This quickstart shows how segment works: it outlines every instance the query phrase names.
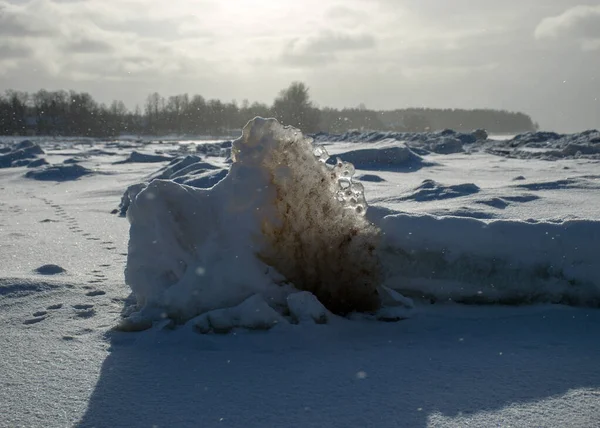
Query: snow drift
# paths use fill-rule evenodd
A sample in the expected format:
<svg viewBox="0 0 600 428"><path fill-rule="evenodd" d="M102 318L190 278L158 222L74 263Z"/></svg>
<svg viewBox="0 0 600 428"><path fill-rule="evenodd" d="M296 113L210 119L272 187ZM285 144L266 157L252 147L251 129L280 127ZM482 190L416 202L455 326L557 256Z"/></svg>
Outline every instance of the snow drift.
<svg viewBox="0 0 600 428"><path fill-rule="evenodd" d="M172 157L142 153L136 151L132 151L129 156L125 159L120 161L114 162L114 164L139 163L158 163L168 161L172 161L173 159Z"/></svg>
<svg viewBox="0 0 600 428"><path fill-rule="evenodd" d="M201 157L196 155L190 155L183 157L178 157L172 160L164 167L160 169L149 177L151 181L156 179L171 180L177 183L199 188L208 188L212 187L226 176L227 170L203 161ZM120 216L125 216L130 205L140 191L146 187L148 183L138 183L128 187L122 197L118 209Z"/></svg>
<svg viewBox="0 0 600 428"><path fill-rule="evenodd" d="M369 170L388 169L396 171L414 171L420 169L421 167L431 165L431 163L425 162L422 157L412 151L406 144L393 140L387 139L370 144L368 148L352 150L340 153L337 156L346 161L351 163L357 168L365 170Z"/></svg>
<svg viewBox="0 0 600 428"><path fill-rule="evenodd" d="M331 311L342 314L352 311L374 311L380 307L381 301L377 289L381 279L379 260L376 251L380 231L365 219L366 204L361 183L353 182L354 167L339 160L333 167L326 164L328 156L324 148L315 146L296 129L281 126L276 120L256 118L247 124L242 136L232 144L232 164L226 176L211 189L199 189L165 180L158 179L132 190L127 216L131 224L128 256L125 277L142 311L130 318L127 328L148 327L148 320L162 316L181 321L214 311L241 305L241 309L224 312L235 318L247 313L248 297L258 312L266 308L257 304L255 295L260 295L273 308L286 307L281 313L287 313L287 296L292 284L295 289L310 291ZM261 316L259 324L264 326L265 320L279 321L280 316ZM197 325L204 332L210 316L197 320ZM223 311L213 316L219 325L223 325ZM185 162L188 167L199 160L192 159ZM230 320L229 327L240 325ZM319 312L313 307L306 310Z"/></svg>
<svg viewBox="0 0 600 428"><path fill-rule="evenodd" d="M472 144L479 140L485 140L488 134L483 130L477 130L471 133L462 133L447 129L442 131L430 132L405 132L383 131L351 131L341 134L318 133L314 135L315 141L322 142L345 142L368 143L373 143L385 140L390 140L410 142L415 144L428 142L433 143L442 141L447 138L451 138L459 141L464 144Z"/></svg>
<svg viewBox="0 0 600 428"><path fill-rule="evenodd" d="M559 303L588 306L600 306L600 277L598 247L600 240L600 221L576 220L559 223L500 220L487 222L474 219L451 217L442 218L426 215L395 214L386 216L379 222L385 237L385 250L381 252L387 275L386 285L408 296L472 303L498 303L515 304L538 303Z"/></svg>
<svg viewBox="0 0 600 428"><path fill-rule="evenodd" d="M552 132L532 132L520 134L509 140L505 141L500 144L495 144L488 150L492 153L515 158L526 159L537 159L548 160L586 158L591 159L600 159L600 132L596 130L588 130L583 132L571 134L559 134Z"/></svg>
<svg viewBox="0 0 600 428"><path fill-rule="evenodd" d="M489 139L487 133L483 130L479 130L469 133L462 133L451 130L418 133L408 132L352 131L341 134L320 133L315 135L315 140L324 143L336 143L340 142L377 144L385 141L389 144L400 141L417 154L435 153L444 155L465 152L482 151L501 156L524 159L537 159L548 160L585 158L594 159L600 159L600 131L592 130L571 134L559 134L552 132L529 132L517 135L511 139L500 141Z"/></svg>
<svg viewBox="0 0 600 428"><path fill-rule="evenodd" d="M37 180L46 181L64 181L75 180L81 177L95 173L94 171L75 163L76 164L69 164L47 165L43 166L42 168L29 171L25 174L25 177Z"/></svg>

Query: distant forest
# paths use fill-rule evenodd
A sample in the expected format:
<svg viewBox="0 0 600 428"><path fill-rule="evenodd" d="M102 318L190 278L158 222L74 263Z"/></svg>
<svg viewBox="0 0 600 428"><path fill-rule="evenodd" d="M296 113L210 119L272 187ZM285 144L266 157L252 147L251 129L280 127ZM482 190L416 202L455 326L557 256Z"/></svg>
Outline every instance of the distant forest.
<svg viewBox="0 0 600 428"><path fill-rule="evenodd" d="M285 124L296 126L306 132L318 132L341 133L351 130L366 130L419 132L452 129L459 131L469 131L482 128L491 133L516 133L536 130L539 126L527 115L522 113L485 109L474 110L415 108L380 111L367 109L364 105L354 108L335 109L327 107L318 108L310 99L308 86L300 82L295 82L281 92L271 105L245 100L240 103L235 101L225 102L215 99L206 99L200 95L184 94L164 97L157 93L148 94L145 104L132 110L128 109L122 101L114 101L109 105L99 103L88 93L40 90L32 94L25 92L9 90L0 95L0 135L35 135L113 137L125 134L132 135L227 135L240 129L247 121L256 116L275 117Z"/></svg>

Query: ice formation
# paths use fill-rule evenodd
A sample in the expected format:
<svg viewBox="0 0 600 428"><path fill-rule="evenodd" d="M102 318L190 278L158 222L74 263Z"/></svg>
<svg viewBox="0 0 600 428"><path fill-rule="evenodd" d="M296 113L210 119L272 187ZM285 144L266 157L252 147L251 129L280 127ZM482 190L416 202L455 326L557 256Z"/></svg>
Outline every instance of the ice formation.
<svg viewBox="0 0 600 428"><path fill-rule="evenodd" d="M35 159L39 155L44 154L44 152L40 146L28 140L26 140L16 144L3 148L0 152L0 168L4 168L22 166L26 166Z"/></svg>
<svg viewBox="0 0 600 428"><path fill-rule="evenodd" d="M359 169L370 170L391 169L396 170L403 169L407 171L414 171L433 164L424 161L422 157L413 152L405 143L388 139L368 144L368 148L359 148L346 151L339 154L340 157L350 162Z"/></svg>
<svg viewBox="0 0 600 428"><path fill-rule="evenodd" d="M265 122L265 126L245 127L243 137L233 142L232 153L234 164L239 163L258 166L269 175L270 188L275 191L274 216L265 216L262 220L262 231L268 243L258 254L268 264L274 267L298 288L312 292L327 308L336 313L345 313L355 310L363 311L374 310L379 307L379 299L376 288L381 279L379 261L375 253L380 232L363 217L367 208L362 184L351 180L355 172L353 165L338 159L333 168L326 165L328 155L324 147L315 146L296 129L282 128L275 120Z"/></svg>
<svg viewBox="0 0 600 428"><path fill-rule="evenodd" d="M462 133L448 130L418 133L410 132L352 131L339 135L323 133L318 134L314 137L318 142L357 143L367 143L373 147L384 142L390 146L399 145L404 145L417 154L435 153L440 154L451 154L463 152L484 151L501 156L524 159L541 159L546 160L569 159L600 159L600 132L596 130L588 130L583 132L571 134L559 134L552 132L528 132L503 141L499 141L489 138L486 131L481 129L468 133Z"/></svg>
<svg viewBox="0 0 600 428"><path fill-rule="evenodd" d="M281 283L291 283L297 289L311 292L333 313L344 314L353 311L373 311L380 307L377 289L381 279L377 252L379 230L365 219L366 205L362 184L352 181L353 165L339 160L334 166L327 166L328 155L323 147L315 146L296 129L282 126L274 119L255 118L246 125L242 136L232 144L232 165L225 178L209 189L198 189L165 180L155 180L132 194L127 216L131 224L126 279L142 309L131 320L147 326L147 318L168 317L182 322L210 311L235 307L257 293L274 307L287 304Z"/></svg>

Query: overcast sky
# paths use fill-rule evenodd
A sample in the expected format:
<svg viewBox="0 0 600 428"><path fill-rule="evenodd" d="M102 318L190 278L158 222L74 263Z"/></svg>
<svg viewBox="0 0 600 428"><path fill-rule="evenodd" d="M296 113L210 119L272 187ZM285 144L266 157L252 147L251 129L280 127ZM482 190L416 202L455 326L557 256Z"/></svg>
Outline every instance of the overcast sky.
<svg viewBox="0 0 600 428"><path fill-rule="evenodd" d="M215 98L271 102L279 90L295 79L310 85L312 97L320 106L354 107L363 102L368 108L387 109L412 106L473 108L486 107L525 111L545 129L569 131L600 127L600 1L570 0L127 0L0 0L0 88L33 91L41 88L86 90L103 103L119 98L131 106L142 104L147 94L155 90L165 95L188 92Z"/></svg>

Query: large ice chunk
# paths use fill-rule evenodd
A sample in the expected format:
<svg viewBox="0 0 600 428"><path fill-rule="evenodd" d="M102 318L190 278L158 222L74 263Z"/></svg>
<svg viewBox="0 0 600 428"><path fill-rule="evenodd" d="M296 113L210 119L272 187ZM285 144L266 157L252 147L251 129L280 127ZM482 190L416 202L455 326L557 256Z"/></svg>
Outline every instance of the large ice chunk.
<svg viewBox="0 0 600 428"><path fill-rule="evenodd" d="M365 219L366 204L362 186L352 181L354 170L351 164L340 161L334 166L328 166L326 150L315 146L296 129L280 125L276 120L257 118L247 124L241 137L232 144L232 165L225 178L210 189L198 189L165 180L154 180L134 198L126 214L131 224L126 279L134 293L142 312L154 317L158 313L179 321L185 321L209 311L237 306L251 296L275 294L281 283L281 275L298 289L312 292L328 309L336 313L376 310L380 305L377 287L380 281L380 267L376 250L380 231Z"/></svg>

